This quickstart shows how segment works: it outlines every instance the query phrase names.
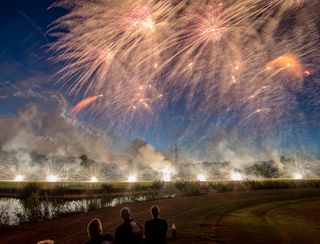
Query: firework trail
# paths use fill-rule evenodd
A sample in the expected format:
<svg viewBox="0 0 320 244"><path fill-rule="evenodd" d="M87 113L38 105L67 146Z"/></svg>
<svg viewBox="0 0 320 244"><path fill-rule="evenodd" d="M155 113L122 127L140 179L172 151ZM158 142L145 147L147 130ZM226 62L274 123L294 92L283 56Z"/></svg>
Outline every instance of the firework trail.
<svg viewBox="0 0 320 244"><path fill-rule="evenodd" d="M290 53L281 56L267 63L267 67L266 65L267 70L271 70L277 68L281 70L285 70L290 73L291 73L298 79L302 79L303 77L303 73L302 66L298 58L293 54L290 54Z"/></svg>
<svg viewBox="0 0 320 244"><path fill-rule="evenodd" d="M76 117L79 113L82 110L98 99L99 98L104 96L102 95L96 95L98 96L93 96L85 99L76 104L69 112L69 115L73 117Z"/></svg>
<svg viewBox="0 0 320 244"><path fill-rule="evenodd" d="M280 143L287 134L278 131L293 131L295 124L302 128L309 122L300 108L297 96L305 86L303 80L311 68L319 65L319 29L318 31L320 5L317 1L285 0L189 1L122 0L69 1L59 1L53 6L67 7L71 11L51 25L49 32L59 39L49 47L56 61L65 64L59 73L61 83L68 88L68 95L77 97L84 94L89 97L101 94L107 99L107 103L97 103L92 112L96 117L101 118L109 127L105 129L126 128L130 133L138 130L141 126L154 127L183 124L178 133L182 141L197 133L199 139L212 137L218 130L229 131L236 128L243 134L248 134L254 129L257 133L248 140L248 144L256 140L258 136L268 142L273 135ZM77 105L69 114L77 114L79 109ZM318 97L312 96L312 101L318 101Z"/></svg>

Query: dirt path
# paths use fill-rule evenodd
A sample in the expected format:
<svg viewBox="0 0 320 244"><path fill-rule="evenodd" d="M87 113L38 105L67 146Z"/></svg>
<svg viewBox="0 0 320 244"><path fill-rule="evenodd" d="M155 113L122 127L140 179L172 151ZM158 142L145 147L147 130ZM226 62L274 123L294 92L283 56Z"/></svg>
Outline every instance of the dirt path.
<svg viewBox="0 0 320 244"><path fill-rule="evenodd" d="M169 239L168 242L181 244L194 243L243 243L246 239L250 243L276 243L274 242L262 242L265 241L283 240L283 236L276 229L282 228L283 222L274 222L282 211L279 207L279 211L271 211L272 204L287 201L297 201L301 199L312 198L320 198L320 189L305 189L301 190L276 190L222 193L199 196L187 197L129 204L134 218L143 224L145 220L149 219L149 207L154 204L159 204L161 208L161 215L168 220L169 227L173 222L177 227L178 238L172 240L168 232ZM89 212L31 225L19 226L0 231L0 243L35 243L40 240L45 239L53 239L57 243L82 243L87 239L86 232L86 226L90 219L94 217L98 217L102 220L105 231L113 233L117 225L121 222L119 216L119 211L122 206L117 206ZM270 204L269 208L261 207L264 204ZM300 218L303 218L303 214L307 211L301 211ZM250 242L253 240L261 240L261 242ZM296 208L299 208L299 204L295 204ZM286 216L291 216L289 211ZM314 233L314 239L318 237ZM242 239L239 236L247 236ZM315 218L315 222L320 221Z"/></svg>

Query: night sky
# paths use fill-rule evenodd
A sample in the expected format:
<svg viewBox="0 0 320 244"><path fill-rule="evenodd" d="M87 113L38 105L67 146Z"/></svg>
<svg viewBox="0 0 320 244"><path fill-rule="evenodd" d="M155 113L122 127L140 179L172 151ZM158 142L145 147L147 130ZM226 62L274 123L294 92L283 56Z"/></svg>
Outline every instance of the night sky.
<svg viewBox="0 0 320 244"><path fill-rule="evenodd" d="M106 130L105 124L110 123L110 118L106 119L102 116L97 116L91 111L87 111L77 118L77 123L82 123L89 127L93 126L107 137L111 144L126 147L133 139L143 139L159 150L169 152L177 144L195 158L214 158L223 160L227 157L237 157L237 153L246 160L248 154L256 153L260 157L267 157L277 151L276 155L292 153L319 157L320 139L320 83L319 60L314 59L309 62L307 67L311 74L303 77L300 90L291 91L289 86L287 91L295 94L297 108L303 115L303 123L299 117L288 118L284 123L268 122L266 131L256 124L262 121L254 121L243 128L238 124L239 119L236 115L242 113L242 107L236 106L230 109L222 106L211 114L194 114L187 112L182 98L168 103L164 109L160 111L160 120L151 126L130 128L130 124L114 130ZM54 21L69 11L59 8L49 8L54 1L42 0L2 0L0 4L0 61L0 131L6 131L6 136L0 136L0 146L2 151L9 151L14 149L8 149L8 141L13 139L8 124L18 121L27 113L31 113L27 106L41 107L38 111L44 111L49 118L51 114L54 121L46 120L47 123L54 123L56 116L67 116L61 114L85 97L71 97L66 94L66 90L57 83L56 72L63 66L51 60L51 54L48 50L50 44L56 42L55 38L47 34L48 26ZM17 122L16 126L29 127L28 123ZM52 128L52 135L59 133L60 127ZM41 130L37 131L33 126L33 132L41 137ZM250 137L247 133L257 133L262 135ZM40 112L36 116L43 116ZM34 117L31 121L38 120ZM205 123L202 117L206 118ZM10 129L15 130L15 126Z"/></svg>
<svg viewBox="0 0 320 244"><path fill-rule="evenodd" d="M1 102L1 115L7 117L13 116L24 102L12 95L21 89L30 89L30 92L33 88L40 89L53 89L54 82L47 80L55 69L54 65L48 61L48 55L46 51L46 45L53 40L45 34L48 25L65 12L57 9L48 11L48 8L53 1L40 1L3 1L1 4L1 41L0 39L1 51L0 55L1 57L1 94L3 98ZM41 82L40 77L46 77Z"/></svg>

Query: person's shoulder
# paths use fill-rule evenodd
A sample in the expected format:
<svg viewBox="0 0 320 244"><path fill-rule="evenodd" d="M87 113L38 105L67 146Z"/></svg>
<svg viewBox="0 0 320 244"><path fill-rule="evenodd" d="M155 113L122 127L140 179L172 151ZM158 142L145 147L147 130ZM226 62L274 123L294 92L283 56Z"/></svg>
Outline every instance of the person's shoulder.
<svg viewBox="0 0 320 244"><path fill-rule="evenodd" d="M115 234L123 232L124 228L125 230L124 223L121 224L116 227L115 233L117 233Z"/></svg>
<svg viewBox="0 0 320 244"><path fill-rule="evenodd" d="M161 225L166 226L167 226L167 221L164 219L159 219L159 223L161 223Z"/></svg>
<svg viewBox="0 0 320 244"><path fill-rule="evenodd" d="M88 240L83 243L84 244L92 244L92 241L90 240Z"/></svg>
<svg viewBox="0 0 320 244"><path fill-rule="evenodd" d="M106 234L104 235L103 236L101 242L101 244L112 244L114 243L114 239L112 235L110 234Z"/></svg>
<svg viewBox="0 0 320 244"><path fill-rule="evenodd" d="M127 221L129 222L124 222L117 227L116 229L116 233L120 233L127 232L129 228L130 229L132 225L133 224L137 222L133 221Z"/></svg>
<svg viewBox="0 0 320 244"><path fill-rule="evenodd" d="M135 220L133 220L130 222L130 226L134 232L137 232L142 230L142 228L140 224Z"/></svg>
<svg viewBox="0 0 320 244"><path fill-rule="evenodd" d="M99 243L102 244L113 244L114 243L113 240L103 240Z"/></svg>
<svg viewBox="0 0 320 244"><path fill-rule="evenodd" d="M145 225L151 224L152 223L154 219L150 219L150 220L145 221Z"/></svg>
<svg viewBox="0 0 320 244"><path fill-rule="evenodd" d="M147 224L148 222L148 224L159 223L159 222L162 223L166 223L168 222L164 219L163 219L157 218L159 219L151 219L146 221L145 223Z"/></svg>
<svg viewBox="0 0 320 244"><path fill-rule="evenodd" d="M101 239L108 241L113 241L114 240L113 236L109 233L106 234L102 236L104 237Z"/></svg>
<svg viewBox="0 0 320 244"><path fill-rule="evenodd" d="M121 229L125 227L128 223L126 222L121 223L120 225L118 225L116 229Z"/></svg>

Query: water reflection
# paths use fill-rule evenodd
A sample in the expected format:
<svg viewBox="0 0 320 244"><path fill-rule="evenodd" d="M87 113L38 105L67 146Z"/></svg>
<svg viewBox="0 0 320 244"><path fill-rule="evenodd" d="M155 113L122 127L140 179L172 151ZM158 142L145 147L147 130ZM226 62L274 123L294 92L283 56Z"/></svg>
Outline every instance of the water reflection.
<svg viewBox="0 0 320 244"><path fill-rule="evenodd" d="M156 199L156 197L147 195L140 195L138 196L128 196L114 197L106 196L99 198L72 200L53 199L40 201L38 205L36 206L28 204L25 200L12 198L0 198L0 223L6 225L15 225L26 222L31 222L35 220L56 218L62 216L79 212L86 212L90 210L97 209L105 207L114 207L120 204L152 200ZM171 198L175 197L175 195L165 195L160 198Z"/></svg>

